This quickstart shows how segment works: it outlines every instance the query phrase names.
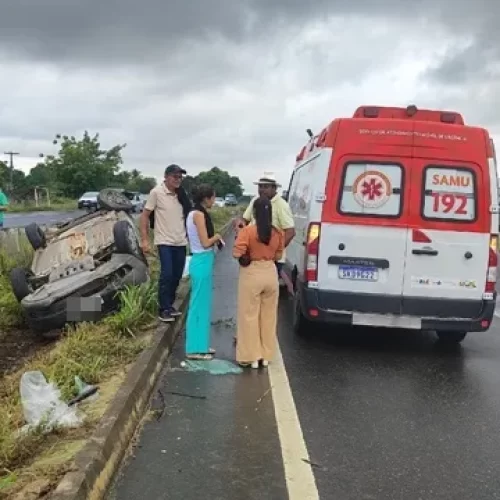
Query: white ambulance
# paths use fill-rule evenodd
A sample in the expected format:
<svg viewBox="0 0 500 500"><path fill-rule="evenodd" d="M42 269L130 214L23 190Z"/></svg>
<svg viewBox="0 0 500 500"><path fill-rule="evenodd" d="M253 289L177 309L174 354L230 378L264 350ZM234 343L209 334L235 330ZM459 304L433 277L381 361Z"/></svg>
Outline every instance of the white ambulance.
<svg viewBox="0 0 500 500"><path fill-rule="evenodd" d="M405 108L362 106L349 118L336 119L304 146L299 154L287 192L287 197L295 219L296 236L287 249L286 271L294 284L294 329L301 334L314 330L314 322L335 323L436 331L441 340L461 342L468 332L487 331L491 324L496 304L497 252L499 224L496 162L493 143L485 128L466 126L459 113Z"/></svg>

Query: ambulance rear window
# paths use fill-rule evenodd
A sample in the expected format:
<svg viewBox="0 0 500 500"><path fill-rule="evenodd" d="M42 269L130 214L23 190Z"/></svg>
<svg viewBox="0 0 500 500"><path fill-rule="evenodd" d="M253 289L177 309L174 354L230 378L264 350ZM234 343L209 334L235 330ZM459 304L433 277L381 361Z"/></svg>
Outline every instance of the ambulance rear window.
<svg viewBox="0 0 500 500"><path fill-rule="evenodd" d="M354 215L376 217L387 217L396 218L401 215L402 205L402 193L404 178L404 171L401 165L390 163L356 163L347 163L344 169L343 182L341 186L338 209L339 213L347 215Z"/></svg>
<svg viewBox="0 0 500 500"><path fill-rule="evenodd" d="M425 167L423 174L423 192L421 211L422 218L429 220L467 222L474 222L476 218L476 178L473 170L463 167L432 166Z"/></svg>

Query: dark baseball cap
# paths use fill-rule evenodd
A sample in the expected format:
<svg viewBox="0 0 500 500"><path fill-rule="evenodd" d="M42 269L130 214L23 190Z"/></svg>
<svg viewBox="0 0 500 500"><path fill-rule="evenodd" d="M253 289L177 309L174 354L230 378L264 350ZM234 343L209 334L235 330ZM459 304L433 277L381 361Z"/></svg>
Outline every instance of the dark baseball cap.
<svg viewBox="0 0 500 500"><path fill-rule="evenodd" d="M170 164L172 165L167 166L165 170L165 176L175 174L181 174L185 175L187 173L186 170L182 169L179 165L175 164Z"/></svg>

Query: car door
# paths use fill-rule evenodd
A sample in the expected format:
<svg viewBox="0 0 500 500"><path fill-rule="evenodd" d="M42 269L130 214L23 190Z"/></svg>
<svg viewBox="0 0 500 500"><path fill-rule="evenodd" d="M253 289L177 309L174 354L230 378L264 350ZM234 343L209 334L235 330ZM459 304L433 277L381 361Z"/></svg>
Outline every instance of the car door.
<svg viewBox="0 0 500 500"><path fill-rule="evenodd" d="M405 159L388 157L375 160L357 155L345 155L339 161L340 180L335 185L338 192L330 193L330 203L335 202L335 216L330 216L333 206L325 206L326 219L321 226L319 254L318 287L322 290L335 292L324 296L331 297L331 304L323 304L324 307L365 312L399 314L401 309L403 280L408 228L406 220L405 192L407 188L407 168Z"/></svg>
<svg viewBox="0 0 500 500"><path fill-rule="evenodd" d="M481 187L485 185L485 172L478 164L416 158L412 162L411 173L412 199L410 217L412 228L408 233L406 261L403 290L403 313L416 316L473 318L478 316L481 310L487 272L490 239L488 195Z"/></svg>

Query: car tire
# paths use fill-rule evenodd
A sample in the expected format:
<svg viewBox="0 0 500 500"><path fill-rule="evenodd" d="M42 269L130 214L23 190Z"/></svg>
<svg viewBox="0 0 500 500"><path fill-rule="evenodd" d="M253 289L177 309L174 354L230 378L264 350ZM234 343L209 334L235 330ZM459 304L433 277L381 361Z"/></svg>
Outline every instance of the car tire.
<svg viewBox="0 0 500 500"><path fill-rule="evenodd" d="M304 316L301 307L300 294L296 290L293 300L293 330L295 334L302 337L309 336L311 331L312 326L310 321Z"/></svg>
<svg viewBox="0 0 500 500"><path fill-rule="evenodd" d="M37 223L31 223L25 227L25 233L28 240L31 245L35 251L41 248L46 248L46 236L44 232L41 228Z"/></svg>
<svg viewBox="0 0 500 500"><path fill-rule="evenodd" d="M120 220L114 224L113 230L116 252L116 253L133 255L142 259L143 255L137 236L133 228L129 222L125 220Z"/></svg>
<svg viewBox="0 0 500 500"><path fill-rule="evenodd" d="M19 302L31 293L33 293L28 279L29 273L23 268L13 268L10 273L9 277L11 285L14 295Z"/></svg>
<svg viewBox="0 0 500 500"><path fill-rule="evenodd" d="M456 344L460 343L466 338L467 332L444 331L436 331L437 335L440 342L451 344Z"/></svg>
<svg viewBox="0 0 500 500"><path fill-rule="evenodd" d="M99 192L98 197L98 204L101 209L112 211L124 211L129 212L133 209L133 205L131 201L122 193L116 190L112 189L104 189Z"/></svg>

